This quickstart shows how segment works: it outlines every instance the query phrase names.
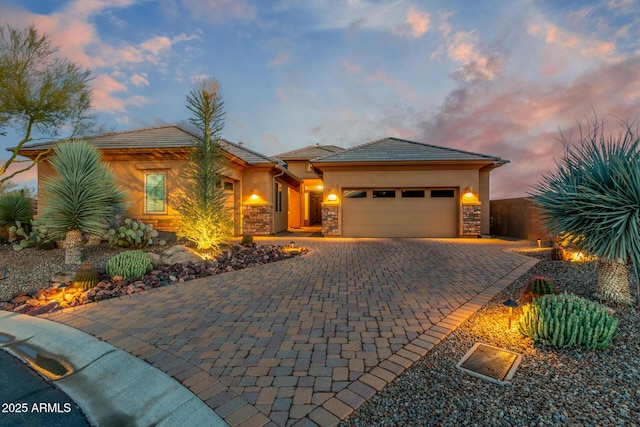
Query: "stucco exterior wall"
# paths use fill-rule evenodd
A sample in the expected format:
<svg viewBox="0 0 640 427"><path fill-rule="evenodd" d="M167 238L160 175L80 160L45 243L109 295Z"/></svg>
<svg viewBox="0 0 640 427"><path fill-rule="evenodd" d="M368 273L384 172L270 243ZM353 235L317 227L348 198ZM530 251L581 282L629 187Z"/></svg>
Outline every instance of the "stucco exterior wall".
<svg viewBox="0 0 640 427"><path fill-rule="evenodd" d="M183 171L187 157L167 154L161 156L150 154L109 155L105 154L102 159L108 163L122 189L126 190L126 200L129 204L125 215L150 223L160 230L167 231L176 231L178 216L175 206L179 203L178 195L184 187ZM246 168L234 163L229 163L224 173L227 180L233 182L233 192L228 192L227 207L233 210L236 224L235 235L243 234L243 204L248 202L253 190L261 197L259 203L273 205L273 180L270 168ZM167 207L164 213L145 213L144 189L145 173L166 173L166 183ZM39 202L46 204L46 195L42 187L43 180L55 173L49 162L42 162L38 168L38 186ZM287 199L287 188L285 183L283 199L283 214L279 215L276 222L272 213L268 235L275 229L282 230L282 222L286 231Z"/></svg>

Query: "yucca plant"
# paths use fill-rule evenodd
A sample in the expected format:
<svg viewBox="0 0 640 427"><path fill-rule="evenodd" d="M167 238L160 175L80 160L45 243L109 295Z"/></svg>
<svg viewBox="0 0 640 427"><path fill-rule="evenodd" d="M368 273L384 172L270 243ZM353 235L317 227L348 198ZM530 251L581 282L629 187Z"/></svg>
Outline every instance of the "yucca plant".
<svg viewBox="0 0 640 427"><path fill-rule="evenodd" d="M18 191L14 191L0 195L0 225L12 226L17 226L17 223L28 224L31 220L33 212L30 199L22 192Z"/></svg>
<svg viewBox="0 0 640 427"><path fill-rule="evenodd" d="M589 127L586 131L579 125L580 140L574 143L562 133L560 138L565 147L565 154L557 163L557 171L544 175L541 182L535 186L534 200L541 209L545 223L551 233L564 235L584 252L598 257L598 294L606 301L614 303L633 304L628 281L628 262L633 261L636 278L640 277L640 142L635 123L621 122L621 132L614 136L604 137L603 123L596 117L588 122Z"/></svg>
<svg viewBox="0 0 640 427"><path fill-rule="evenodd" d="M233 214L227 206L227 194L225 194L223 182L224 172L227 162L220 145L220 134L224 125L223 101L220 97L218 83L214 80L199 81L200 86L193 90L187 97L187 107L194 116L188 120L201 133L194 141L194 147L189 161L186 166L184 175L185 183L179 196L179 203L176 208L179 214L179 225L176 233L179 238L184 238L196 244L198 249L218 251L233 233Z"/></svg>
<svg viewBox="0 0 640 427"><path fill-rule="evenodd" d="M102 161L100 153L85 141L73 140L55 145L50 163L57 174L43 181L43 207L42 222L53 231L65 232L65 264L77 265L81 263L82 234L103 235L108 224L115 215L123 213L125 207L124 194L118 187L114 175Z"/></svg>

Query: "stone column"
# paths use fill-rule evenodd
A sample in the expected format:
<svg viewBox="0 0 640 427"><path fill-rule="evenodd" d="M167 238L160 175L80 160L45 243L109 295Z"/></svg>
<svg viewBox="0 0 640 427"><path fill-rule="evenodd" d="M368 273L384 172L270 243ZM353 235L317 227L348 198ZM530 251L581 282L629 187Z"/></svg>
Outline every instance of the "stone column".
<svg viewBox="0 0 640 427"><path fill-rule="evenodd" d="M268 235L273 234L273 205L243 204L243 235Z"/></svg>
<svg viewBox="0 0 640 427"><path fill-rule="evenodd" d="M325 236L335 236L339 235L338 216L338 210L339 206L336 204L322 204L322 234Z"/></svg>
<svg viewBox="0 0 640 427"><path fill-rule="evenodd" d="M482 219L481 210L481 204L462 204L463 226L463 237L478 237L481 233L481 217Z"/></svg>

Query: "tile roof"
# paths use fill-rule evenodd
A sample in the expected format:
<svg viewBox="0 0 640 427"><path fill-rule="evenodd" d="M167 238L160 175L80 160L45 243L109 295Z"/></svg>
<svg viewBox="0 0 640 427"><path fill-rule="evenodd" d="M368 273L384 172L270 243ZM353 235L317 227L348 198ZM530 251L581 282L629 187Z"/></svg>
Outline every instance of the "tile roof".
<svg viewBox="0 0 640 427"><path fill-rule="evenodd" d="M273 156L284 160L310 160L345 151L344 148L332 145L318 145L309 146L295 150Z"/></svg>
<svg viewBox="0 0 640 427"><path fill-rule="evenodd" d="M491 162L504 163L509 162L498 157L465 151L396 138L389 137L360 145L335 154L329 155L313 161L314 164L346 162L378 162L411 161L475 161L482 160Z"/></svg>
<svg viewBox="0 0 640 427"><path fill-rule="evenodd" d="M81 139L85 140L97 148L104 150L131 149L160 149L183 148L192 147L194 138L198 137L196 133L174 124L170 125L126 131L82 137ZM272 163L284 166L284 161L260 154L241 145L222 139L221 146L227 153L240 159L249 164ZM33 144L22 147L21 152L38 151L47 149L61 141L50 141L42 143Z"/></svg>

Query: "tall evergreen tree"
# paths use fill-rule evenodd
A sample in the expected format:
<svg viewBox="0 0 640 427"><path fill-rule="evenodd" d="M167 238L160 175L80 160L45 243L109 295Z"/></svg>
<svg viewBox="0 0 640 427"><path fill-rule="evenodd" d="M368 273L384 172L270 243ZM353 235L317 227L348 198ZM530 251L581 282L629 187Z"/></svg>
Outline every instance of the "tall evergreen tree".
<svg viewBox="0 0 640 427"><path fill-rule="evenodd" d="M199 132L199 136L194 142L194 147L185 171L186 184L180 197L180 202L177 208L180 218L177 236L195 243L198 249L218 251L220 247L233 234L233 217L231 209L226 205L227 197L224 191L223 173L227 163L220 146L220 135L224 125L224 117L223 102L220 96L218 83L214 80L204 80L196 83L196 87L187 97L187 108L193 116L188 120Z"/></svg>

